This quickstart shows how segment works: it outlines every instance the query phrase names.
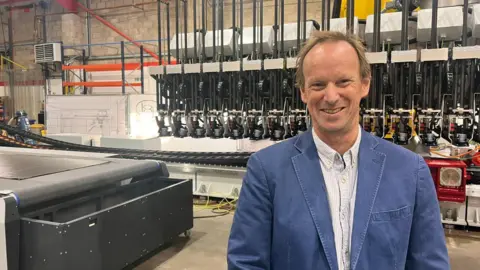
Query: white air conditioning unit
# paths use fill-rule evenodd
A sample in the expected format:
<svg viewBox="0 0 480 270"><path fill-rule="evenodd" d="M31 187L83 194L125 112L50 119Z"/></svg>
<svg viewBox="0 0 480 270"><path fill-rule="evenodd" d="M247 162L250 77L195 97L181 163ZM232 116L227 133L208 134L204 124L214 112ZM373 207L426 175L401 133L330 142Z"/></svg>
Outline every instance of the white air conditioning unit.
<svg viewBox="0 0 480 270"><path fill-rule="evenodd" d="M48 63L61 62L62 60L62 47L60 43L46 43L44 44L38 44L34 45L35 63Z"/></svg>

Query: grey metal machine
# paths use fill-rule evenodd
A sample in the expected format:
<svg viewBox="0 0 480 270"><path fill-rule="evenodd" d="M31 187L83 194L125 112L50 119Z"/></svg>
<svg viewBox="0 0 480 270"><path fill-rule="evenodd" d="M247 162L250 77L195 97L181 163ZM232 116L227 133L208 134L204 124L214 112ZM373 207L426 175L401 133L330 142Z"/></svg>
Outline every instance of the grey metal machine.
<svg viewBox="0 0 480 270"><path fill-rule="evenodd" d="M0 269L20 270L64 270L85 269L94 270L121 269L137 261L181 234L186 233L193 227L192 184L190 180L171 179L165 164L149 160L125 160L106 157L81 157L54 155L19 151L14 154L0 151L0 250Z"/></svg>

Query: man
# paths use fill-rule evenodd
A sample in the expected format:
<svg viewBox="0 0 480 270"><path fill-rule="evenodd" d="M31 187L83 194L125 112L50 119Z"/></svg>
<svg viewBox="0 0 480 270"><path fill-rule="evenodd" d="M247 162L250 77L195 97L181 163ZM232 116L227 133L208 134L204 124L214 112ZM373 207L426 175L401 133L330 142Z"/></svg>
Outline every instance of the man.
<svg viewBox="0 0 480 270"><path fill-rule="evenodd" d="M434 184L428 167L423 159L417 154L363 131L359 125L359 106L361 99L368 95L370 82L370 68L361 42L355 37L336 32L315 32L299 54L297 70L297 82L303 101L309 109L313 130L255 153L249 160L230 236L228 248L228 269L290 269L294 270L333 269L383 270L396 269L449 269L449 262Z"/></svg>

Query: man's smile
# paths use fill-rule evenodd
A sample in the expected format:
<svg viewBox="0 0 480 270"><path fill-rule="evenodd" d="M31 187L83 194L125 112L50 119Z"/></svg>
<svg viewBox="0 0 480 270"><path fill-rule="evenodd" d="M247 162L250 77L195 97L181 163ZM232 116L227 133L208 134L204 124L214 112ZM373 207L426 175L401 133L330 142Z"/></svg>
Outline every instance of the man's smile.
<svg viewBox="0 0 480 270"><path fill-rule="evenodd" d="M344 109L346 108L344 107L338 107L340 108L328 109L320 109L320 111L324 112L324 113L332 115L336 114L340 112Z"/></svg>

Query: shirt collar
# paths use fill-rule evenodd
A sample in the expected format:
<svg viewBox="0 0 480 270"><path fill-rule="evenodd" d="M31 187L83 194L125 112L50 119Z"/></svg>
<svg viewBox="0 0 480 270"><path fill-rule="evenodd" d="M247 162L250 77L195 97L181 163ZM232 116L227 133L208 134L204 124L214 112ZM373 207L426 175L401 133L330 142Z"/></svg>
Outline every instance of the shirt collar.
<svg viewBox="0 0 480 270"><path fill-rule="evenodd" d="M329 169L338 161L344 161L346 166L353 166L357 163L360 143L361 139L361 133L362 135L360 124L359 127L359 132L355 142L353 146L342 156L328 145L319 138L314 131L312 132L313 136L314 142L316 146L319 157L324 166Z"/></svg>

